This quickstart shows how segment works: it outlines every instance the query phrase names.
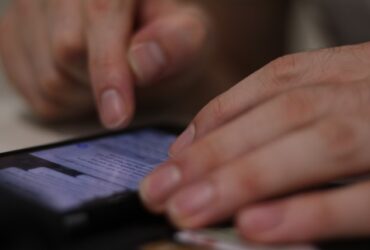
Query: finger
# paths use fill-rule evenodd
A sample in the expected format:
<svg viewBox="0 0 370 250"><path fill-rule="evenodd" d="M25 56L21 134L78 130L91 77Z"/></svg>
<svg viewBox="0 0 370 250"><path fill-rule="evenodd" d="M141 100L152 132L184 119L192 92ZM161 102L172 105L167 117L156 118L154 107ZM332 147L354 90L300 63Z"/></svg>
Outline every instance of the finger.
<svg viewBox="0 0 370 250"><path fill-rule="evenodd" d="M37 82L35 86L40 91L44 98L61 106L65 106L70 109L77 109L83 103L90 103L90 96L86 94L86 89L77 84L71 79L58 70L53 60L50 45L45 19L45 14L43 10L44 6L42 1L38 1L16 0L18 16L22 16L22 19L18 19L19 23L20 32L22 39L24 50L32 68Z"/></svg>
<svg viewBox="0 0 370 250"><path fill-rule="evenodd" d="M175 74L191 63L202 51L203 46L207 36L207 30L208 24L204 13L198 8L194 6L184 6L181 4L174 5L174 1L167 1L159 0L155 1L147 0L142 3L144 23L137 34L133 37L129 52L129 61L138 81L137 83L142 86L155 83L162 78Z"/></svg>
<svg viewBox="0 0 370 250"><path fill-rule="evenodd" d="M48 7L48 28L51 44L52 53L55 63L61 68L80 82L87 84L88 82L88 78L86 60L87 55L86 51L85 40L83 29L83 17L82 4L80 0L53 0L47 1Z"/></svg>
<svg viewBox="0 0 370 250"><path fill-rule="evenodd" d="M102 123L109 128L118 128L127 125L133 116L134 108L134 100L133 79L125 56L128 45L128 39L133 27L133 23L134 7L135 1L129 0L92 0L90 1L84 1L87 13L88 30L87 32L89 60L89 66L92 84L95 94Z"/></svg>
<svg viewBox="0 0 370 250"><path fill-rule="evenodd" d="M355 47L347 47L340 50L332 49L297 54L285 56L274 61L241 82L223 94L213 100L201 110L188 127L173 145L171 148L171 154L174 155L178 153L188 146L194 141L208 133L210 131L231 120L240 114L247 111L273 97L291 89L303 86L325 83L345 84L348 78L339 76L344 75L339 73L344 70L360 74L359 70L351 66L348 69L348 57L346 51L355 49ZM322 70L322 63L326 66L325 71Z"/></svg>
<svg viewBox="0 0 370 250"><path fill-rule="evenodd" d="M64 116L66 110L61 110L59 106L55 105L54 103L50 103L42 97L35 86L36 84L32 69L29 63L28 59L25 55L22 45L20 41L19 35L16 31L18 30L14 17L14 7L10 7L13 9L7 11L7 14L2 18L0 26L0 34L7 34L0 36L0 49L1 57L5 71L10 81L27 101L30 105L32 109L37 115L46 119L54 119L56 114Z"/></svg>
<svg viewBox="0 0 370 250"><path fill-rule="evenodd" d="M239 215L237 219L237 223L240 233L245 237L252 240L272 243L317 241L318 240L348 237L366 237L370 235L370 217L367 215L370 208L370 201L369 197L370 189L370 182L366 182L354 186L340 189L312 194L295 196L284 200L244 209Z"/></svg>
<svg viewBox="0 0 370 250"><path fill-rule="evenodd" d="M307 87L289 91L285 95L277 96L270 101L260 105L249 112L210 133L197 141L190 147L174 157L162 167L157 170L144 180L141 192L149 207L161 206L171 194L182 186L195 181L201 178L208 173L222 166L230 161L259 148L285 135L314 122L330 112L341 111L352 108L347 100L351 97L348 93L352 93L344 86L327 86L323 86ZM166 175L166 171L172 172L177 171L181 172L181 180L178 179L176 184Z"/></svg>
<svg viewBox="0 0 370 250"><path fill-rule="evenodd" d="M344 117L327 118L313 126L293 133L256 151L246 155L209 174L199 181L181 189L168 200L167 210L176 224L182 227L197 227L207 225L229 217L239 209L246 204L277 196L348 176L360 174L368 170L367 164L370 159L365 149L368 145L367 141L370 136L368 129L369 123L355 116L350 118Z"/></svg>
<svg viewBox="0 0 370 250"><path fill-rule="evenodd" d="M27 59L22 52L21 46L18 35L15 30L17 30L14 19L14 8L9 8L4 16L2 17L0 25L1 31L0 40L0 49L2 62L5 70L10 81L15 85L17 89L28 101L32 102L34 95L32 88L34 81L30 67L27 63Z"/></svg>

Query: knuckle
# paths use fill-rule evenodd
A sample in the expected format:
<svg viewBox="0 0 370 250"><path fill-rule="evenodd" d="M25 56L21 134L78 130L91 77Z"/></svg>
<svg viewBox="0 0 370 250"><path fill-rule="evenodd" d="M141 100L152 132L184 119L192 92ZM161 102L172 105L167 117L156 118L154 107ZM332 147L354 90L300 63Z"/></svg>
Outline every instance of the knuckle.
<svg viewBox="0 0 370 250"><path fill-rule="evenodd" d="M197 142L183 154L174 159L174 160L182 169L183 174L185 179L189 179L190 180L195 178L198 176L210 171L218 166L221 161L220 157L221 153L219 149L215 144L208 140L202 140Z"/></svg>
<svg viewBox="0 0 370 250"><path fill-rule="evenodd" d="M308 119L314 115L316 102L312 100L312 96L304 90L298 90L287 93L277 101L281 104L277 105L284 117L283 118L290 122L297 122Z"/></svg>
<svg viewBox="0 0 370 250"><path fill-rule="evenodd" d="M120 59L110 51L104 50L106 51L101 51L100 54L96 55L91 58L91 65L95 72L96 71L104 73L108 73L111 69L115 69L120 65L121 65Z"/></svg>
<svg viewBox="0 0 370 250"><path fill-rule="evenodd" d="M228 112L227 105L225 102L224 98L220 97L217 97L211 101L208 107L208 109L209 109L207 113L208 113L212 116L214 120L219 121L223 120L228 116Z"/></svg>
<svg viewBox="0 0 370 250"><path fill-rule="evenodd" d="M275 60L269 64L265 68L265 72L269 77L271 81L272 79L272 83L280 85L283 84L291 82L297 78L299 74L299 56L297 55L286 55Z"/></svg>
<svg viewBox="0 0 370 250"><path fill-rule="evenodd" d="M53 38L52 43L53 53L55 58L58 62L62 62L69 61L80 56L81 56L82 52L83 52L83 48L82 44L78 35L65 33L62 35L58 35Z"/></svg>
<svg viewBox="0 0 370 250"><path fill-rule="evenodd" d="M110 55L106 51L105 54L99 57L93 58L91 60L91 71L92 83L96 91L100 93L100 92L109 87L121 88L128 79L131 79L127 75L122 73L122 64L119 58Z"/></svg>
<svg viewBox="0 0 370 250"><path fill-rule="evenodd" d="M209 138L204 138L206 139L202 140L202 144L200 148L203 150L201 155L208 161L214 163L211 165L217 164L217 162L220 162L220 156L222 152L221 152L219 147L218 146L215 142L215 141Z"/></svg>
<svg viewBox="0 0 370 250"><path fill-rule="evenodd" d="M214 99L207 104L194 119L193 122L197 132L197 136L201 135L202 134L206 131L215 127L223 121L227 119L229 116L229 111L228 104L226 104L226 98L219 96Z"/></svg>
<svg viewBox="0 0 370 250"><path fill-rule="evenodd" d="M348 85L348 83L361 82L368 78L368 74L362 70L358 70L363 66L367 67L368 66L364 58L364 53L357 46L343 46L328 48L310 53L313 55L313 61L311 62L313 70L310 71L311 78L314 82L318 82L326 84L331 84L335 86L342 85Z"/></svg>
<svg viewBox="0 0 370 250"><path fill-rule="evenodd" d="M356 130L351 126L345 122L338 119L328 119L319 126L318 131L319 136L323 142L324 146L331 156L341 162L346 161L353 159L355 153L357 149L358 140Z"/></svg>
<svg viewBox="0 0 370 250"><path fill-rule="evenodd" d="M215 165L220 160L219 157L221 153L218 146L214 143L214 141L207 138L206 138L198 142L192 149L192 152L189 152L189 156L195 155L199 155L199 157L195 160L197 161L199 165ZM188 158L192 161L196 159L191 159L191 157Z"/></svg>
<svg viewBox="0 0 370 250"><path fill-rule="evenodd" d="M239 181L235 182L237 186L237 187L242 188L239 190L242 190L248 194L247 197L250 197L250 202L256 201L260 199L262 199L267 195L265 185L263 185L262 176L261 177L261 172L250 163L246 162L247 163L244 163L245 168L244 173L239 175Z"/></svg>

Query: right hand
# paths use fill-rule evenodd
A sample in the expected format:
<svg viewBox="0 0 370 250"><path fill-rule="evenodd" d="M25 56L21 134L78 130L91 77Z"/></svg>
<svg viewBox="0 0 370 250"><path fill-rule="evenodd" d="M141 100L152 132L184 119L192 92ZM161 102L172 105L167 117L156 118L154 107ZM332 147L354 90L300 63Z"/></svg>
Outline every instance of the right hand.
<svg viewBox="0 0 370 250"><path fill-rule="evenodd" d="M165 212L178 227L185 229L193 229L211 225L233 217L240 232L246 239L268 243L305 242L344 237L370 237L370 182L368 177L370 172L370 72L370 42L357 45L307 52L286 56L273 61L213 100L201 110L188 127L171 148L170 159L157 168L141 185L141 196L148 208L155 212ZM343 183L344 178L348 185L341 185L337 188L325 189L318 188L333 183ZM358 180L348 182L348 178Z"/></svg>
<svg viewBox="0 0 370 250"><path fill-rule="evenodd" d="M13 0L2 18L0 28L0 51L5 70L10 80L29 103L32 109L41 117L47 120L52 120L69 117L74 117L92 110L94 99L103 124L109 128L119 128L127 125L131 120L135 110L135 85L143 87L157 83L164 78L175 74L193 60L203 46L207 32L205 15L198 7L181 4L175 0L25 0Z"/></svg>

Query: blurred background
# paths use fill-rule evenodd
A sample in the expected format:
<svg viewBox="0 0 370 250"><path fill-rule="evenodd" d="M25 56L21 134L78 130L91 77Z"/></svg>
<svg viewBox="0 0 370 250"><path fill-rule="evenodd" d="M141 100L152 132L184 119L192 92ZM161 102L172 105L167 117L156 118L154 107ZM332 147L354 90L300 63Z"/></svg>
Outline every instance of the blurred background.
<svg viewBox="0 0 370 250"><path fill-rule="evenodd" d="M366 28L370 20L370 0L358 0L354 1L342 0L295 0L289 1L279 0L197 0L201 4L207 4L220 19L225 18L222 13L227 12L227 7L230 6L229 17L234 27L229 31L243 33L244 30L249 29L243 36L230 39L226 34L219 38L220 42L219 49L223 46L236 47L232 44L239 44L246 47L245 53L229 50L226 59L234 62L229 65L218 65L224 71L230 71L232 81L239 80L271 60L283 54L316 49L340 45L370 41L370 29ZM35 122L23 101L8 87L4 74L0 73L0 152L46 143L97 132L102 130L96 121L87 121L81 124L66 123L55 125L47 125ZM3 11L9 0L0 0L0 10ZM251 21L247 23L242 23L238 15L243 17L247 16ZM258 13L262 15L261 19L256 18ZM231 27L224 27L226 33ZM216 30L224 28L216 25ZM0 34L1 37L7 34Z"/></svg>

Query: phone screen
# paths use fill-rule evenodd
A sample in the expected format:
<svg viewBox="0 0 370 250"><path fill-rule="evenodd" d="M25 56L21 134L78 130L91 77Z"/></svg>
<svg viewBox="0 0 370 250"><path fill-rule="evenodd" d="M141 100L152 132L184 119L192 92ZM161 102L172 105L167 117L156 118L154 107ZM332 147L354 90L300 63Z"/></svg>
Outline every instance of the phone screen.
<svg viewBox="0 0 370 250"><path fill-rule="evenodd" d="M141 180L147 175L159 164L168 158L168 149L175 139L174 135L161 130L151 129L144 129L111 135L48 148L4 157L0 157L0 184L25 198L30 199L59 212L67 212L80 207L85 204L117 195L129 191L136 191Z"/></svg>

